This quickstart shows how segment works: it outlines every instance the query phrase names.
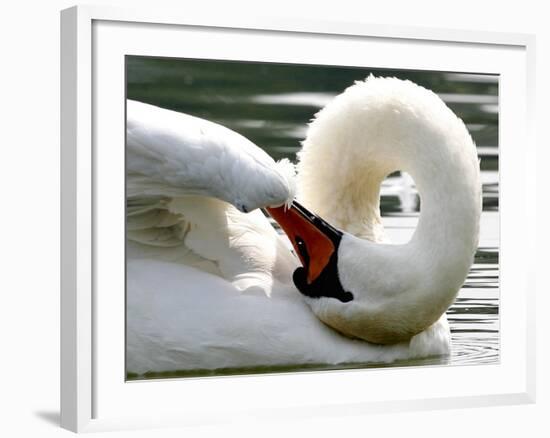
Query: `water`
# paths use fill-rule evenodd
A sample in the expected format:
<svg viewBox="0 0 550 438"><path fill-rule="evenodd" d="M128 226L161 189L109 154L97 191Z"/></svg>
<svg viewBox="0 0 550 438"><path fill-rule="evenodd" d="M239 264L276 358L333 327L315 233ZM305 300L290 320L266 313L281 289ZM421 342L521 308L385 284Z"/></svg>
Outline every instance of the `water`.
<svg viewBox="0 0 550 438"><path fill-rule="evenodd" d="M306 132L307 123L321 107L355 81L363 79L372 73L376 76L393 76L411 80L436 92L465 123L476 144L481 163L481 175L483 187L483 207L479 247L472 268L455 302L447 312L452 334L452 351L449 357L402 362L389 365L394 366L429 364L482 364L499 362L499 252L498 101L498 80L497 76L442 72L383 70L316 66L162 59L158 58L127 57L127 94L129 98L184 112L220 123L242 134L264 149L276 159L287 158L293 161ZM387 178L381 189L381 208L382 218L390 238L394 243L406 242L413 233L419 214L419 200L413 181L405 174L396 173ZM309 366L275 369L258 369L226 370L218 374L232 374L303 369L330 369L326 367ZM190 373L169 373L166 378Z"/></svg>

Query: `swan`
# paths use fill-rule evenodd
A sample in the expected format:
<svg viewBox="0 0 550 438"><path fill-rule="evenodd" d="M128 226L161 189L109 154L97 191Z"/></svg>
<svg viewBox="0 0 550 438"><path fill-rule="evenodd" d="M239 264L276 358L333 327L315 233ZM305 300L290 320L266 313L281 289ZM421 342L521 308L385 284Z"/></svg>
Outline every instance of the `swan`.
<svg viewBox="0 0 550 438"><path fill-rule="evenodd" d="M285 365L375 363L449 354L450 334L445 312L455 298L468 273L478 242L481 199L479 164L475 146L463 122L434 93L409 81L371 76L350 86L314 116L298 156L297 173L287 160L277 162L244 137L224 127L202 119L137 102L127 101L127 372L139 374L180 370L204 370ZM420 219L410 242L391 245L384 232L379 209L380 187L385 177L397 170L407 172L415 181L421 200ZM294 250L274 229L259 208L264 208L282 228Z"/></svg>

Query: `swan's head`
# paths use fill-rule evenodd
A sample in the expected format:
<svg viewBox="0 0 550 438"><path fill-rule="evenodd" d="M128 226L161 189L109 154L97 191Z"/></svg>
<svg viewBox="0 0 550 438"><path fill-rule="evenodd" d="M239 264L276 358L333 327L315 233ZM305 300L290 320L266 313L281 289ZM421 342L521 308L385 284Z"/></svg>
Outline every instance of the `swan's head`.
<svg viewBox="0 0 550 438"><path fill-rule="evenodd" d="M403 307L392 304L385 305L369 292L369 287L373 287L372 266L365 270L362 260L356 260L364 246L370 243L335 228L318 216L294 201L290 207L268 208L268 212L280 225L286 233L303 265L295 270L293 277L295 285L318 318L328 325L347 336L366 340L374 343L385 344L406 341L430 325L416 325L403 320ZM418 309L405 309L414 312ZM402 308L397 311L396 307Z"/></svg>

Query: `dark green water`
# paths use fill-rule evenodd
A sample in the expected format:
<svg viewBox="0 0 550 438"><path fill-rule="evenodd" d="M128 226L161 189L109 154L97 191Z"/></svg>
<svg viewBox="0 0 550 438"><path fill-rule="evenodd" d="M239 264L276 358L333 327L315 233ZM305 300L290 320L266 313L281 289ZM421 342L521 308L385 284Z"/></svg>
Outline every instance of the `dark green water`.
<svg viewBox="0 0 550 438"><path fill-rule="evenodd" d="M479 249L468 277L455 302L447 312L452 332L452 352L450 357L396 363L391 366L434 364L478 364L499 362L499 222L498 209L499 189L498 166L498 80L496 76L455 73L296 65L126 57L127 98L187 113L219 123L244 135L276 159L286 157L293 161L306 132L308 122L321 107L355 81L365 79L369 74L409 79L436 92L465 123L476 143L481 163L483 190L483 208ZM413 181L406 175L394 174L384 182L381 193L381 208L384 224L393 243L406 242L413 233L419 213L419 200ZM331 369L335 367L295 367L222 370L217 374L246 374L262 372ZM167 377L213 375L209 370L196 372L152 374L144 377Z"/></svg>

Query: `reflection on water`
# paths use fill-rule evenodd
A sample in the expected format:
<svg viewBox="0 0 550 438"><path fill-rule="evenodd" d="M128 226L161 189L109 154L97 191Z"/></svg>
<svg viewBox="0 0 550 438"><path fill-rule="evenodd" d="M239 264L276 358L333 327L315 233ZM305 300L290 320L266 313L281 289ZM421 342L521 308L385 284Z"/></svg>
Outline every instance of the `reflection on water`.
<svg viewBox="0 0 550 438"><path fill-rule="evenodd" d="M303 65L261 64L230 62L175 60L135 57L127 57L127 94L129 98L188 113L220 123L242 134L264 149L276 159L287 157L293 161L306 132L308 122L319 109L356 80L362 80L370 74L409 79L436 92L465 123L475 142L481 162L483 193L483 207L479 248L467 279L455 302L447 312L452 332L452 352L449 358L435 358L392 364L391 366L430 364L476 364L497 362L499 357L499 248L498 109L498 77L490 75L309 66ZM392 241L398 243L407 241L413 233L418 217L420 205L414 182L407 174L397 172L386 179L381 189L381 210L384 224ZM237 373L266 372L270 369L242 370L232 370ZM303 369L322 369L312 366Z"/></svg>

